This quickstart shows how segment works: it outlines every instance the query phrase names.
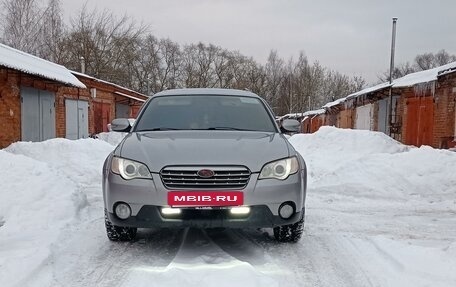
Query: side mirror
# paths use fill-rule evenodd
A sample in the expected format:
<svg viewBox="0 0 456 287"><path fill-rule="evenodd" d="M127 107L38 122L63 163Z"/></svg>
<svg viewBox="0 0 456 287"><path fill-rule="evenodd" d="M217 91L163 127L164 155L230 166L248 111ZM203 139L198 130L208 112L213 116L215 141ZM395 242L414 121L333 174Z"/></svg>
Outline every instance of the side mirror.
<svg viewBox="0 0 456 287"><path fill-rule="evenodd" d="M131 126L129 120L124 118L120 118L118 119L114 119L111 124L111 128L113 131L120 132L129 132L131 128Z"/></svg>
<svg viewBox="0 0 456 287"><path fill-rule="evenodd" d="M298 132L300 129L300 125L299 121L292 119L284 119L282 123L282 128L287 131L290 132Z"/></svg>

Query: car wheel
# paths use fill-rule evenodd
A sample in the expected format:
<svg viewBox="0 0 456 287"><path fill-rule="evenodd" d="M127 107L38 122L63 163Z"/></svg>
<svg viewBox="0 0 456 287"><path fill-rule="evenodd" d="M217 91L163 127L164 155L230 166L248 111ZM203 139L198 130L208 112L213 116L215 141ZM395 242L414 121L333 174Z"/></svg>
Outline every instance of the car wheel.
<svg viewBox="0 0 456 287"><path fill-rule="evenodd" d="M298 242L301 238L304 231L304 210L303 210L301 219L297 222L293 224L280 226L276 227L273 228L273 231L275 239L280 242Z"/></svg>
<svg viewBox="0 0 456 287"><path fill-rule="evenodd" d="M136 238L137 228L127 227L116 226L111 223L108 218L107 213L105 210L105 225L108 239L112 241L132 241Z"/></svg>

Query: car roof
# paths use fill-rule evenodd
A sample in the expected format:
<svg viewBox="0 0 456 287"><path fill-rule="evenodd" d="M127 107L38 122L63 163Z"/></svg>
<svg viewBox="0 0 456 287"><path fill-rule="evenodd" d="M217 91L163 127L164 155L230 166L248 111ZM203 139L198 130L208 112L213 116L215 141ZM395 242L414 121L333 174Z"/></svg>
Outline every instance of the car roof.
<svg viewBox="0 0 456 287"><path fill-rule="evenodd" d="M259 98L259 96L249 91L232 89L205 88L187 88L185 89L175 89L167 90L154 94L153 97L161 96L190 95L201 95L222 96L239 96Z"/></svg>

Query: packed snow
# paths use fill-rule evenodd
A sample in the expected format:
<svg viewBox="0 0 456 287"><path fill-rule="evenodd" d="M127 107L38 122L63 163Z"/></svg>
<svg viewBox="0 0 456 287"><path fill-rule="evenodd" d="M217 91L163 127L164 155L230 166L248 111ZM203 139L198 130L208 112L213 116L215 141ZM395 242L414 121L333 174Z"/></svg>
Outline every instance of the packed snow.
<svg viewBox="0 0 456 287"><path fill-rule="evenodd" d="M456 152L404 146L381 133L323 127L316 134L295 134L289 140L306 159L309 177L306 211L306 230L302 240L296 244L278 244L272 238L270 230L206 230L202 229L168 230L140 230L136 241L129 243L112 243L105 236L101 184L101 169L105 158L122 138L124 134L110 133L100 134L98 139L84 139L78 140L54 139L39 143L18 142L0 151L0 164L2 168L0 198L0 276L1 286L320 286L456 286L456 177L454 170L456 163Z"/></svg>

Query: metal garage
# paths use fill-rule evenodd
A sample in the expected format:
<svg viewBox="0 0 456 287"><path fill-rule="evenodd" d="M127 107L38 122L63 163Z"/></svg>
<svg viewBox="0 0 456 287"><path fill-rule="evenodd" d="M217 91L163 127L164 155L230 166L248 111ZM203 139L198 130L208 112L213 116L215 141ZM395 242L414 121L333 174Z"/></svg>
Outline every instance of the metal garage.
<svg viewBox="0 0 456 287"><path fill-rule="evenodd" d="M371 104L366 104L368 105L361 106L356 108L356 112L355 129L368 130L373 130L373 123L372 119L373 109L373 105Z"/></svg>
<svg viewBox="0 0 456 287"><path fill-rule="evenodd" d="M22 141L32 141L34 142L47 140L55 137L55 96L52 92L25 87L21 87L21 135Z"/></svg>
<svg viewBox="0 0 456 287"><path fill-rule="evenodd" d="M127 104L116 103L116 118L130 118L130 106Z"/></svg>
<svg viewBox="0 0 456 287"><path fill-rule="evenodd" d="M434 108L433 97L422 97L408 98L406 102L407 110L406 117L407 115L406 133L405 144L419 146L423 145L427 145L431 146L433 139L433 130Z"/></svg>
<svg viewBox="0 0 456 287"><path fill-rule="evenodd" d="M88 101L65 99L66 123L66 138L71 139L86 138L89 136L88 129Z"/></svg>

